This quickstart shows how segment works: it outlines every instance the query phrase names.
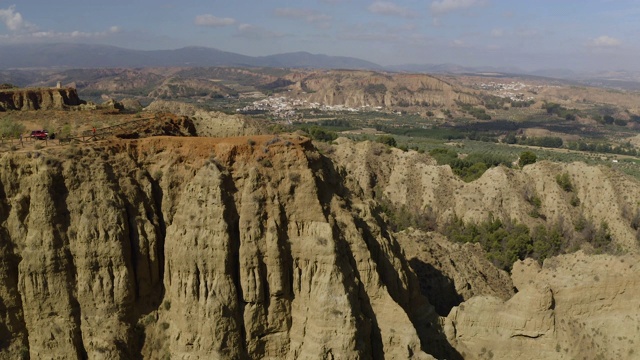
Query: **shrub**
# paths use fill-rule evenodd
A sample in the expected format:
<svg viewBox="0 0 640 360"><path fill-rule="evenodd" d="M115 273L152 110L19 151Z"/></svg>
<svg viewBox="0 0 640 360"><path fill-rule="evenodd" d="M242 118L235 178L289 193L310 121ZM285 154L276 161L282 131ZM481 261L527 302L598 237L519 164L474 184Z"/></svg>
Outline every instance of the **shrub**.
<svg viewBox="0 0 640 360"><path fill-rule="evenodd" d="M604 252L611 249L610 248L612 241L612 237L609 231L609 228L607 223L603 221L598 229L590 240L590 242L596 250L598 252Z"/></svg>
<svg viewBox="0 0 640 360"><path fill-rule="evenodd" d="M365 87L364 92L367 94L373 95L378 94L378 93L383 94L387 92L387 87L383 84L369 84Z"/></svg>
<svg viewBox="0 0 640 360"><path fill-rule="evenodd" d="M565 173L557 175L556 177L556 181L559 186L566 192L572 192L574 189L573 185L570 178L569 174L565 172Z"/></svg>
<svg viewBox="0 0 640 360"><path fill-rule="evenodd" d="M380 135L382 136L377 137L376 141L383 144L393 147L396 147L397 145L395 138L389 135Z"/></svg>
<svg viewBox="0 0 640 360"><path fill-rule="evenodd" d="M574 207L576 207L580 205L580 201L578 197L574 194L571 199L570 202L570 204Z"/></svg>
<svg viewBox="0 0 640 360"><path fill-rule="evenodd" d="M327 131L319 127L313 127L304 130L315 140L327 142L330 142L334 140L338 137L336 133L331 131Z"/></svg>
<svg viewBox="0 0 640 360"><path fill-rule="evenodd" d="M640 229L640 209L637 209L635 214L631 220L631 222L630 224L633 229L636 230Z"/></svg>
<svg viewBox="0 0 640 360"><path fill-rule="evenodd" d="M19 123L12 119L7 117L0 121L0 136L13 138L17 138L20 134L24 133L26 128L23 124Z"/></svg>
<svg viewBox="0 0 640 360"><path fill-rule="evenodd" d="M626 121L622 119L615 119L614 122L615 125L620 126L625 126L627 125L627 121Z"/></svg>
<svg viewBox="0 0 640 360"><path fill-rule="evenodd" d="M537 157L536 154L530 151L525 151L520 154L520 156L518 162L519 166L522 167L526 166L526 165L535 163L537 161Z"/></svg>

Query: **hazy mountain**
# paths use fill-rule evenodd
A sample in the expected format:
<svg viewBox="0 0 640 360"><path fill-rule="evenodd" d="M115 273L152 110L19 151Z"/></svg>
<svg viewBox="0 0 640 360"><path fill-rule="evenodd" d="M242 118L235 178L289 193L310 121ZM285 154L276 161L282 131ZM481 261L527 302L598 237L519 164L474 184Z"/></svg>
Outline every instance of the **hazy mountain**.
<svg viewBox="0 0 640 360"><path fill-rule="evenodd" d="M570 79L575 78L577 74L573 70L568 69L557 68L559 69L541 69L529 72L527 74L538 76L554 78L566 79Z"/></svg>
<svg viewBox="0 0 640 360"><path fill-rule="evenodd" d="M207 47L188 47L172 50L157 50L149 51L135 50L103 45L69 44L29 44L27 45L0 45L0 69L31 68L88 68L123 67L180 66L244 66L289 67L335 68L362 69L382 69L379 65L364 60L347 57L338 57L300 52L257 57L248 56Z"/></svg>
<svg viewBox="0 0 640 360"><path fill-rule="evenodd" d="M383 66L367 61L355 58L338 56L332 56L317 54L313 54L306 52L293 52L262 57L258 58L266 63L260 66L283 67L306 68L324 68L357 69L363 69L382 70Z"/></svg>
<svg viewBox="0 0 640 360"><path fill-rule="evenodd" d="M474 73L490 72L516 74L526 74L527 72L521 69L514 67L501 67L481 66L475 67L463 66L451 63L447 63L443 64L406 64L389 66L386 68L392 71L426 73L446 73L451 74Z"/></svg>

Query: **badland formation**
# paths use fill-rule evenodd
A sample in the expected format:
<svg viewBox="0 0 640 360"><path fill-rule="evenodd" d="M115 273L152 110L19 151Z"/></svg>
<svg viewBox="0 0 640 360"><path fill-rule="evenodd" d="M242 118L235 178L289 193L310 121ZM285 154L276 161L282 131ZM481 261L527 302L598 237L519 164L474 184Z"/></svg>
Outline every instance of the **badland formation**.
<svg viewBox="0 0 640 360"><path fill-rule="evenodd" d="M518 359L634 359L640 342L639 182L634 175L637 107L634 93L623 93L611 100L609 91L594 88L571 89L546 80L492 79L471 76L439 77L359 71L214 68L165 70L109 69L48 74L22 87L0 90L1 129L20 129L24 140L5 130L0 156L0 359ZM31 128L44 128L59 135L53 140L26 139ZM538 153L537 160L525 165L507 151ZM75 83L56 89L52 81ZM595 149L571 149L575 142ZM560 147L542 147L560 138ZM79 100L83 93L94 100Z"/></svg>

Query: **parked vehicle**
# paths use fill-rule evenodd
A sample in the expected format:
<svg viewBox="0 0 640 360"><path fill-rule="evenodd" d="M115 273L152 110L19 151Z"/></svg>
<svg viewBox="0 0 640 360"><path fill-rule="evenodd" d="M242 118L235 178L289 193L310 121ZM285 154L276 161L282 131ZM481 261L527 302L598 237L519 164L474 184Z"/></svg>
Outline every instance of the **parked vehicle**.
<svg viewBox="0 0 640 360"><path fill-rule="evenodd" d="M48 132L45 130L34 130L33 132L32 130L30 137L33 139L44 140L48 138Z"/></svg>

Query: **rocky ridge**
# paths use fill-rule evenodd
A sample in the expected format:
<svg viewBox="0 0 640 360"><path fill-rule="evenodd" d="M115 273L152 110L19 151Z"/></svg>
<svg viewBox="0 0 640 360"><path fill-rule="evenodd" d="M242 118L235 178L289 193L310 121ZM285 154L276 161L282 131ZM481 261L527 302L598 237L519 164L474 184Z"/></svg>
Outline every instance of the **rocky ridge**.
<svg viewBox="0 0 640 360"><path fill-rule="evenodd" d="M616 245L625 251L636 254L640 249L633 221L639 210L635 199L640 198L640 184L624 175L604 166L595 167L580 163L563 164L543 161L527 166L523 170L495 167L488 170L476 181L466 183L453 174L449 166L438 166L430 156L412 151L406 152L396 149L388 149L382 144L367 142L354 143L346 139L338 139L339 145L332 148L330 156L346 174L347 184L356 191L362 191L364 196L384 198L397 206L432 217L439 226L456 217L466 222L478 223L486 220L491 216L506 220L515 220L532 228L541 224L560 224L569 235L577 232L574 225L584 220L596 225L606 222ZM556 176L567 173L575 190L567 192L557 183ZM535 196L541 200L538 217L530 216L534 206L530 201ZM572 203L573 195L577 200Z"/></svg>
<svg viewBox="0 0 640 360"><path fill-rule="evenodd" d="M332 164L315 151L308 141L294 137L255 136L229 139L152 137L138 140L117 140L92 147L70 147L32 152L4 153L0 159L0 262L0 335L0 358L26 357L48 359L91 358L218 358L224 359L411 358L456 358L457 352L446 343L434 312L420 292L418 282L399 246L367 202L350 195Z"/></svg>
<svg viewBox="0 0 640 360"><path fill-rule="evenodd" d="M328 105L342 105L352 108L357 108L365 106L373 107L422 106L428 105L435 106L452 106L459 102L470 104L480 104L479 99L474 95L446 82L428 75L416 74L387 74L369 71L346 71L333 70L322 72L312 73L297 82L293 87L299 90L297 97L308 101Z"/></svg>
<svg viewBox="0 0 640 360"><path fill-rule="evenodd" d="M64 109L70 106L79 106L82 102L78 96L75 88L36 88L30 89L26 89L10 89L0 90L0 111L15 110L23 111L26 110L55 110Z"/></svg>
<svg viewBox="0 0 640 360"><path fill-rule="evenodd" d="M194 124L197 129L198 136L226 137L246 135L265 134L264 125L253 119L239 115L229 115L221 112L204 110L194 105L175 101L157 100L146 107L144 111L151 112L170 112L178 115L187 116Z"/></svg>

